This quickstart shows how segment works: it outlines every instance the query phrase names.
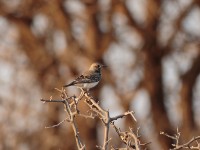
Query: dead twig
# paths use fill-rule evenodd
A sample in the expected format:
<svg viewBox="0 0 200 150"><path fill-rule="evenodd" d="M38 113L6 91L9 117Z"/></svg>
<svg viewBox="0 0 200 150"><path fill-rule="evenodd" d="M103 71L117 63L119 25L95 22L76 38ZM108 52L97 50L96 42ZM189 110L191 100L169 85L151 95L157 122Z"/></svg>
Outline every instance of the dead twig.
<svg viewBox="0 0 200 150"><path fill-rule="evenodd" d="M200 140L200 136L194 137L187 142L183 144L179 144L179 138L180 140L181 131L180 133L177 127L176 134L172 135L170 135L164 132L160 132L161 135L164 135L169 138L175 140L175 144L172 144L173 148L171 150L187 149L189 149L200 150L200 143L197 141Z"/></svg>

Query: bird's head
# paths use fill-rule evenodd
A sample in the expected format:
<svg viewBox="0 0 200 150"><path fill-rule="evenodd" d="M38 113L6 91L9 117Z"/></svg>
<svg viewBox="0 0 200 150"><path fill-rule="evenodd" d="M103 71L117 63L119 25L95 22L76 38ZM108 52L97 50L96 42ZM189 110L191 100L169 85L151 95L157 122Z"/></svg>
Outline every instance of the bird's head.
<svg viewBox="0 0 200 150"><path fill-rule="evenodd" d="M89 70L96 71L102 70L101 69L102 67L106 67L106 66L99 63L94 63L90 66Z"/></svg>

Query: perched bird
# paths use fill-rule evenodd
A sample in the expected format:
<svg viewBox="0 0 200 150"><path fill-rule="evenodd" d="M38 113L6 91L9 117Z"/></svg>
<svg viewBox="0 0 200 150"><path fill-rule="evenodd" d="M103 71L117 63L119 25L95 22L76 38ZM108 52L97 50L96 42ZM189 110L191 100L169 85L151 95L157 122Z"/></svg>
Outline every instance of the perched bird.
<svg viewBox="0 0 200 150"><path fill-rule="evenodd" d="M101 78L101 69L102 67L106 67L107 66L98 63L94 63L90 66L89 70L84 73L76 78L75 80L68 84L63 86L63 87L74 86L75 86L84 90L88 90L87 91L92 88L96 86L99 82Z"/></svg>

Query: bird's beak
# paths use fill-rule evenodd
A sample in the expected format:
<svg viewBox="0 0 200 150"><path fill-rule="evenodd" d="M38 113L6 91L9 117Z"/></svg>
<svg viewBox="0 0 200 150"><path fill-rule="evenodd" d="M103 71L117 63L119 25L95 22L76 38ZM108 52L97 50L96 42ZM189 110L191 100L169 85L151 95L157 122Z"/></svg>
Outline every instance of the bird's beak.
<svg viewBox="0 0 200 150"><path fill-rule="evenodd" d="M107 67L109 66L103 65L100 66L103 67Z"/></svg>

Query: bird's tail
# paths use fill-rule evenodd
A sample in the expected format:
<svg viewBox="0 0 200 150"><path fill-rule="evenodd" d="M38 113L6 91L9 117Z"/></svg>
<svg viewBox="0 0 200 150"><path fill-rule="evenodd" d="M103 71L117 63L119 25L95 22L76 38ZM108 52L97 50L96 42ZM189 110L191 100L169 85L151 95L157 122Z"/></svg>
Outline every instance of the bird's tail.
<svg viewBox="0 0 200 150"><path fill-rule="evenodd" d="M70 83L66 85L62 86L64 87L68 87L74 85L73 81L72 83Z"/></svg>

